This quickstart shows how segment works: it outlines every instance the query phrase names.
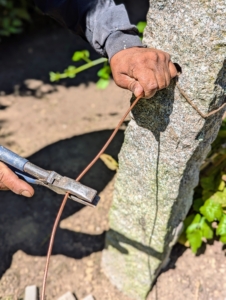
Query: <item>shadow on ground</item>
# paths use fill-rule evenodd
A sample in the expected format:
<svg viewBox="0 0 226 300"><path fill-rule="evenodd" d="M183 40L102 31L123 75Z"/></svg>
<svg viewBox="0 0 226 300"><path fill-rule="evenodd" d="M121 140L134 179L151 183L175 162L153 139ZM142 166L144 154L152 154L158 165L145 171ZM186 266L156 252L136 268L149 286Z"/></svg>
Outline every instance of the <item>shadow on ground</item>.
<svg viewBox="0 0 226 300"><path fill-rule="evenodd" d="M57 212L62 201L62 197L43 187L36 187L36 195L31 199L27 199L21 196L14 195L10 192L1 192L0 211L0 277L10 266L13 254L18 250L22 250L29 255L42 256L46 255L49 237ZM49 170L54 170L63 175L74 178L79 174L98 152L110 135L110 130L99 131L60 141L44 148L28 158L31 162ZM58 228L52 254L60 254L77 259L89 255L93 252L99 251L104 248L104 237L105 233L98 235L91 235ZM108 170L100 159L87 174L81 182L101 192L112 178L115 172ZM115 138L106 152L116 159L123 141L123 131L119 131ZM62 219L74 214L84 207L80 204L69 200L63 212Z"/></svg>

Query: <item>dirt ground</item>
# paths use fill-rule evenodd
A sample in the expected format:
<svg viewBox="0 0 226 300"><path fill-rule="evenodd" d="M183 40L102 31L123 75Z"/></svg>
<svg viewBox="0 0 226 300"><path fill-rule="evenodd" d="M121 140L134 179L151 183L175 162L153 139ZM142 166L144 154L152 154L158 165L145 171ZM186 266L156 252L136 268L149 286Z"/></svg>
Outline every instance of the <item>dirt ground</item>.
<svg viewBox="0 0 226 300"><path fill-rule="evenodd" d="M57 85L50 85L48 78L48 71L61 71L70 64L70 58L75 50L87 48L86 44L65 31L57 28L49 28L15 38L1 44L0 53L0 144L6 146L24 156L41 167L54 170L73 178L80 172L95 155L106 140L129 104L130 93L120 89L112 82L106 90L97 90L95 85L97 68L82 74L72 80L61 82ZM105 232L108 228L108 211L111 204L115 173L106 168L99 160L89 173L82 179L83 183L98 190L102 199L96 209L86 207L69 200L63 214L54 245L47 285L47 300L54 300L68 291L73 292L79 300L91 293L98 300L132 300L121 293L108 281L101 268L101 253L104 248L104 240ZM6 192L0 192L0 299L6 299L10 296L15 299L23 297L25 285L34 285L41 286L46 253L53 222L62 199L63 198L41 187L36 187L36 194L31 200ZM176 245L172 252L170 265L159 277L149 297L151 300L226 299L226 284L224 279L226 272L225 251L218 241L212 245L207 245L205 255L201 250L198 256L194 256L189 249ZM123 141L125 123L106 152L116 159ZM93 50L92 57L97 57Z"/></svg>

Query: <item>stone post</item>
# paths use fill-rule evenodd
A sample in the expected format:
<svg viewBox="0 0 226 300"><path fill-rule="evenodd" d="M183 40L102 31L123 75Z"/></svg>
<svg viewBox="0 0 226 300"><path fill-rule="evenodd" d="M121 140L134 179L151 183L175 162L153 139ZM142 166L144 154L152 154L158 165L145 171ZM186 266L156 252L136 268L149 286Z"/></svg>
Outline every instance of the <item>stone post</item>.
<svg viewBox="0 0 226 300"><path fill-rule="evenodd" d="M113 284L133 299L145 299L148 292L161 267L167 262L172 246L176 241L181 228L181 223L186 216L192 203L193 191L198 182L200 166L209 151L210 147L218 132L224 109L207 119L201 117L180 93L173 81L169 88L158 92L151 100L141 99L133 111L132 117L125 134L125 140L119 156L119 169L116 182L113 202L110 212L110 229L106 236L106 249L103 254L102 263L103 269ZM170 53L173 61L180 65L182 69L182 74L179 78L179 85L202 112L206 113L220 107L225 100L226 78L226 0L199 1L193 0L172 0L164 1L150 0L150 8L147 18L147 24L143 43Z"/></svg>

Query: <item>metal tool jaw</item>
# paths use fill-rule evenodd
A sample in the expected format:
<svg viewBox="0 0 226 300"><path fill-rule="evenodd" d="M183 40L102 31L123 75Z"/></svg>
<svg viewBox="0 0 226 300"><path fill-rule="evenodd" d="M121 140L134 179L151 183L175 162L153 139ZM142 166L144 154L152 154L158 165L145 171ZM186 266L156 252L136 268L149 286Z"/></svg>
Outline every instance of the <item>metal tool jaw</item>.
<svg viewBox="0 0 226 300"><path fill-rule="evenodd" d="M27 160L21 157L15 153L4 147L0 145L0 160L7 164L17 175L27 182L32 184L36 184L44 186L50 189L59 194L65 195L63 194L69 193L69 198L75 201L85 205L95 207L100 199L97 195L97 191L78 182L74 180L64 176L62 176L54 171L45 170L31 163Z"/></svg>
<svg viewBox="0 0 226 300"><path fill-rule="evenodd" d="M29 174L33 176L38 179L35 180L37 184L44 186L50 189L59 194L65 195L63 194L69 193L69 198L77 202L90 206L96 206L100 198L97 195L97 191L78 182L74 180L64 176L62 176L54 171L48 171L40 168L36 166L29 162L27 162L24 167L24 171Z"/></svg>

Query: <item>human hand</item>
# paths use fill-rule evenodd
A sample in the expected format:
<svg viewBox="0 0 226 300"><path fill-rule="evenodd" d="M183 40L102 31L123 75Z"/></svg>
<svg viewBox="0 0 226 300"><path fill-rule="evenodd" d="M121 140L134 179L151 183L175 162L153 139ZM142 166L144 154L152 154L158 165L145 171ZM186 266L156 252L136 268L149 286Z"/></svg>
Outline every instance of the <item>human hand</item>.
<svg viewBox="0 0 226 300"><path fill-rule="evenodd" d="M15 193L27 197L32 197L34 194L34 190L29 184L22 180L18 178L18 176L7 167L4 163L0 162L0 190L10 190Z"/></svg>
<svg viewBox="0 0 226 300"><path fill-rule="evenodd" d="M111 59L110 64L113 76L114 79L117 85L123 88L128 89L133 92L136 97L143 94L145 98L149 98L153 97L156 91L166 88L170 83L171 79L177 75L177 71L175 66L170 60L170 55L167 53L157 49L149 48L132 47L128 49L122 50L116 53Z"/></svg>

